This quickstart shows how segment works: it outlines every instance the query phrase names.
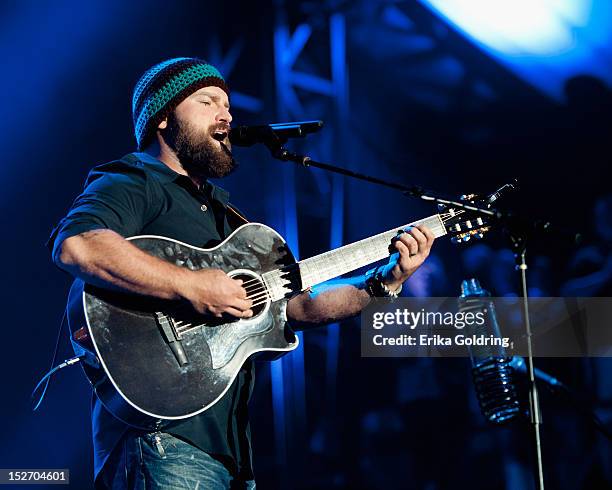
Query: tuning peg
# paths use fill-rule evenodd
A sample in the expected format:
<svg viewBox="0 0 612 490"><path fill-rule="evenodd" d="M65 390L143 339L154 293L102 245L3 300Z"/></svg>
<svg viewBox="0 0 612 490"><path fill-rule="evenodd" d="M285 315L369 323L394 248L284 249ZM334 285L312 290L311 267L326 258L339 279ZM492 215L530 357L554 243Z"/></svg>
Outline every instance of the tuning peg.
<svg viewBox="0 0 612 490"><path fill-rule="evenodd" d="M463 233L460 233L450 239L454 242L452 243L461 243L466 242L470 240L471 234L467 232Z"/></svg>
<svg viewBox="0 0 612 490"><path fill-rule="evenodd" d="M455 244L465 243L469 241L473 238L475 239L479 239L483 238L485 233L491 228L487 226L477 229L475 229L456 234L455 236L451 237L451 242Z"/></svg>
<svg viewBox="0 0 612 490"><path fill-rule="evenodd" d="M484 234L490 230L490 226L487 226L480 228L475 235L475 239L476 238L480 239L484 237Z"/></svg>
<svg viewBox="0 0 612 490"><path fill-rule="evenodd" d="M473 231L472 234L473 238L477 239L481 239L483 238L485 233L491 228L489 227L483 227L481 228Z"/></svg>

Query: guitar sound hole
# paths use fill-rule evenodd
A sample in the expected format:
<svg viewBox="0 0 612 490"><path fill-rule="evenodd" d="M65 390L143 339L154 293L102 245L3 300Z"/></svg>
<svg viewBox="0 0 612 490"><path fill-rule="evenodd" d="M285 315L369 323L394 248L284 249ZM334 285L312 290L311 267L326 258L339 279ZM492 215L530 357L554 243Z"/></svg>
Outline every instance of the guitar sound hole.
<svg viewBox="0 0 612 490"><path fill-rule="evenodd" d="M247 291L247 295L249 299L252 299L253 303L253 317L259 315L265 308L267 304L267 296L266 289L261 279L254 274L250 274L242 272L238 272L230 276L235 279L241 279L243 282L243 286Z"/></svg>

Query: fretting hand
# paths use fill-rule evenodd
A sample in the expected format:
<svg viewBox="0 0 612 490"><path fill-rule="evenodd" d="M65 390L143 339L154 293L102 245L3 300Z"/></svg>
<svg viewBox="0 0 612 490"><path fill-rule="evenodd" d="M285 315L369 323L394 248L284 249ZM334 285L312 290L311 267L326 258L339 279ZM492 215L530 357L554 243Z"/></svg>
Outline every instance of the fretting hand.
<svg viewBox="0 0 612 490"><path fill-rule="evenodd" d="M429 255L435 237L432 231L424 225L419 225L406 228L404 232L398 235L393 241L397 253L392 254L388 264L384 268L382 272L383 282L390 290L395 291L420 267Z"/></svg>

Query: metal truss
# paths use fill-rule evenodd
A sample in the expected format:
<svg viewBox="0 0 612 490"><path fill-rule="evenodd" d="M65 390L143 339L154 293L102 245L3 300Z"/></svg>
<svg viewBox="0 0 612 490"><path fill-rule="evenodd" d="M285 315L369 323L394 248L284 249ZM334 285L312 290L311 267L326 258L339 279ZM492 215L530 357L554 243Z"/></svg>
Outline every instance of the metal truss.
<svg viewBox="0 0 612 490"><path fill-rule="evenodd" d="M308 21L301 22L294 29L290 28L286 9L282 5L278 7L274 36L274 61L278 120L285 121L318 118L325 120L323 135L314 135L308 140L307 153L323 160L334 161L340 154L338 149L345 146L345 127L348 120L348 76L347 72L345 18L342 13L330 13L319 27ZM284 211L284 234L291 248L297 255L299 251L298 214L319 210L318 216L324 222L329 221L329 249L342 245L344 222L344 179L340 176L330 176L318 171L312 173L316 183L306 195L303 186L296 188L296 170L290 163L282 168L283 192L278 204ZM303 348L271 364L271 370L276 441L278 464L285 464L289 456L297 456L304 444L286 443L302 439L305 434L306 416L304 353ZM335 406L336 379L339 333L339 328L337 324L325 327L327 376L325 402L332 411ZM298 195L307 202L324 203L317 206L297 206ZM322 73L320 56L329 57L327 73ZM327 42L321 42L321 36L327 37Z"/></svg>

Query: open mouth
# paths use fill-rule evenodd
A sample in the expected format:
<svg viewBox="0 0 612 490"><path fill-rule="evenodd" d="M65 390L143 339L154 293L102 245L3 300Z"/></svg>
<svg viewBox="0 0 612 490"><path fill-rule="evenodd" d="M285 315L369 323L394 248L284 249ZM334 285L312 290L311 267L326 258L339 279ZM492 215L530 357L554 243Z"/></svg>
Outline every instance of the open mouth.
<svg viewBox="0 0 612 490"><path fill-rule="evenodd" d="M215 140L222 142L228 137L228 131L222 130L215 130L212 135Z"/></svg>
<svg viewBox="0 0 612 490"><path fill-rule="evenodd" d="M227 154L231 156L232 154L231 149L231 145L229 141L229 130L221 129L216 129L212 134L212 138L218 141L222 150Z"/></svg>

